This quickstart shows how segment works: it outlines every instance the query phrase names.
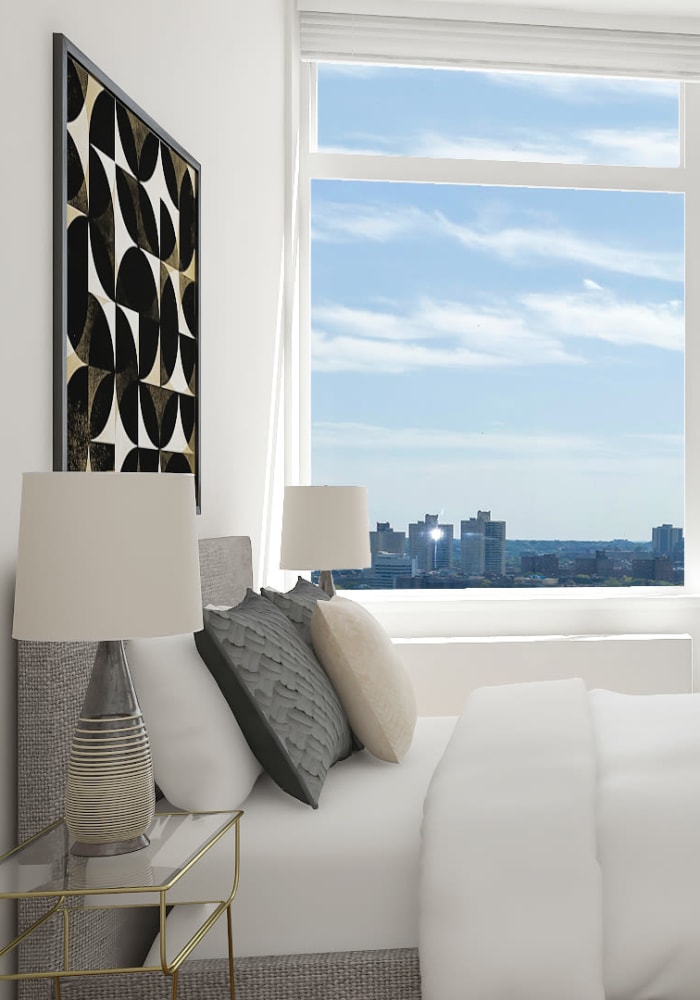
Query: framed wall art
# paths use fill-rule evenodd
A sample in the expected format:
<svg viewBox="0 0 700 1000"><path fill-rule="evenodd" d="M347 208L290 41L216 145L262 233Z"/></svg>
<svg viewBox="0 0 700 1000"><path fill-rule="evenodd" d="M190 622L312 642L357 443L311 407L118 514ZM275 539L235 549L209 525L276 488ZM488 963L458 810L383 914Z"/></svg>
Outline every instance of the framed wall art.
<svg viewBox="0 0 700 1000"><path fill-rule="evenodd" d="M200 165L62 34L54 34L54 470L194 473L198 511L201 503L199 428L200 396Z"/></svg>

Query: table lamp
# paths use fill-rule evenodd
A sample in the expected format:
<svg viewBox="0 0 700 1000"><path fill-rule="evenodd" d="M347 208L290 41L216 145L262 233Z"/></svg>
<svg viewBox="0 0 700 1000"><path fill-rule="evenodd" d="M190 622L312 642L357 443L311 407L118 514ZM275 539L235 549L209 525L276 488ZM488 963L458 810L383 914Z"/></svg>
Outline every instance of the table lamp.
<svg viewBox="0 0 700 1000"><path fill-rule="evenodd" d="M92 672L72 741L66 786L65 821L74 842L71 852L83 856L105 856L128 853L148 845L147 831L154 815L154 779L148 735L132 683L122 639L187 633L203 627L193 476L171 473L53 472L23 474L13 629L13 637L24 640L98 643Z"/></svg>
<svg viewBox="0 0 700 1000"><path fill-rule="evenodd" d="M336 594L331 569L365 568L371 565L367 488L355 486L286 486L284 496L280 568L295 570L320 569L320 587L330 596Z"/></svg>

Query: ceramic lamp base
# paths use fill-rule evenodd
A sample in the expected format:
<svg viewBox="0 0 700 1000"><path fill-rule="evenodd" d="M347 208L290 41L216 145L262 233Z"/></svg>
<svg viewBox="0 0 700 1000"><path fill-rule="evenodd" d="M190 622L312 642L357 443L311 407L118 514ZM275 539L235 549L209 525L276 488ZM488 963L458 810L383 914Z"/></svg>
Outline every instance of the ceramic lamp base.
<svg viewBox="0 0 700 1000"><path fill-rule="evenodd" d="M66 825L75 842L71 848L71 853L83 856L110 856L139 850L148 845L146 833L153 820L155 804L153 770L147 732L130 676L122 642L117 641L100 642L82 710L74 733L69 762L65 804Z"/></svg>
<svg viewBox="0 0 700 1000"><path fill-rule="evenodd" d="M319 574L319 587L330 597L334 597L336 592L331 570L321 570Z"/></svg>
<svg viewBox="0 0 700 1000"><path fill-rule="evenodd" d="M70 849L72 854L83 857L108 857L135 852L149 846L150 840L145 834L132 839L113 843L92 843L76 841L72 844Z"/></svg>

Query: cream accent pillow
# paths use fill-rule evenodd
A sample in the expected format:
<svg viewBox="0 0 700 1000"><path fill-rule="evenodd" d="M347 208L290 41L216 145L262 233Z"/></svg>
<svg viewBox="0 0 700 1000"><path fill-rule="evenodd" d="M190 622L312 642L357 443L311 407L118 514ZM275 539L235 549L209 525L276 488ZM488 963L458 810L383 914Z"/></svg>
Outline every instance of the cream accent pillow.
<svg viewBox="0 0 700 1000"><path fill-rule="evenodd" d="M262 771L223 695L199 654L192 633L162 638L132 639L126 645L126 653L134 686L146 724L153 760L155 781L171 804L181 809L195 811L226 810L240 808Z"/></svg>
<svg viewBox="0 0 700 1000"><path fill-rule="evenodd" d="M389 762L399 762L411 746L417 713L415 694L409 676L391 639L378 621L361 604L335 595L330 601L318 601L311 617L311 635L314 651L336 690L349 719L351 728L374 756Z"/></svg>

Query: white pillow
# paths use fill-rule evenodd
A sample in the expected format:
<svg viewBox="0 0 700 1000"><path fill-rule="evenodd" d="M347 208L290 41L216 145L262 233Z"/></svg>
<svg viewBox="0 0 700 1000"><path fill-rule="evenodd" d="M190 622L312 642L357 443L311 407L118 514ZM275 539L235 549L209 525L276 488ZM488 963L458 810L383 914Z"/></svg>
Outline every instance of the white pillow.
<svg viewBox="0 0 700 1000"><path fill-rule="evenodd" d="M126 645L126 654L135 689L147 728L153 759L155 781L173 806L192 811L237 809L247 797L262 770L225 699L196 649L193 634L160 638L132 639Z"/></svg>
<svg viewBox="0 0 700 1000"><path fill-rule="evenodd" d="M390 637L375 617L360 604L335 595L330 601L318 601L311 617L311 637L314 650L337 693L353 731L369 752L384 761L399 762L411 746L417 713L415 694L410 678Z"/></svg>

